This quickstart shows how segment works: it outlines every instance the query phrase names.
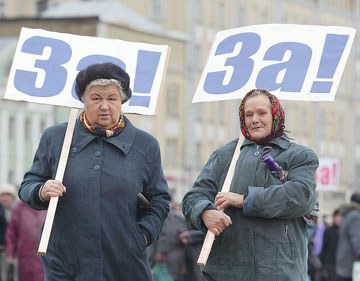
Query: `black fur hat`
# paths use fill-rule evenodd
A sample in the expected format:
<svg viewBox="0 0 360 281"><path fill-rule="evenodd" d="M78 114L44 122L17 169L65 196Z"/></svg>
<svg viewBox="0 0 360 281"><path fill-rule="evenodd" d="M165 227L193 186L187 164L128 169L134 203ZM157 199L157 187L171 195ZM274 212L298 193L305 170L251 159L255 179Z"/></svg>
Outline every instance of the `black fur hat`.
<svg viewBox="0 0 360 281"><path fill-rule="evenodd" d="M131 98L132 92L129 86L130 78L127 72L117 65L108 61L107 63L93 64L82 70L78 74L76 78L75 91L80 101L83 95L86 88L89 83L97 79L114 79L119 81L123 90L127 97L121 101L124 103Z"/></svg>

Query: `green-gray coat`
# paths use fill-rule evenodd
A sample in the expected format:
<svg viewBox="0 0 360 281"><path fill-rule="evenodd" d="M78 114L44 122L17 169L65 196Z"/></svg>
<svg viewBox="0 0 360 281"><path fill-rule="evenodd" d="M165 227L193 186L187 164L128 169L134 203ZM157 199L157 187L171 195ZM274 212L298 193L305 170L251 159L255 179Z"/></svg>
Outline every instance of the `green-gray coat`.
<svg viewBox="0 0 360 281"><path fill-rule="evenodd" d="M124 116L126 126L121 133L110 138L102 138L89 133L77 119L62 183L66 188L66 193L59 199L46 255L41 257L46 281L102 281L106 280L147 281L153 280L148 260L148 252L143 234L147 234L148 243L156 240L160 233L169 210L169 197L168 188L161 165L160 147L156 139L147 133L137 128ZM19 193L20 199L36 210L47 209L49 202L42 202L39 198L39 187L48 180L55 178L65 134L67 124L58 124L45 130L42 136L30 170L25 174ZM137 193L144 192L152 206L147 209L140 208Z"/></svg>
<svg viewBox="0 0 360 281"><path fill-rule="evenodd" d="M224 211L232 218L232 225L224 230L220 236L216 237L207 263L203 270L205 277L209 280L281 281L301 281L306 280L307 272L307 227L302 217L314 207L316 201L315 188L315 173L318 166L318 158L314 152L308 148L291 142L285 137L278 137L269 143L272 147L271 155L282 168L288 171L288 178L284 184L272 174L266 164L261 160L262 152L262 147L247 139L242 144L240 157L237 162L231 186L231 192L242 194L247 194L243 209L231 207ZM194 184L192 189L186 194L183 200L183 213L194 228L207 230L199 215L206 209L215 208L214 197L222 188L236 145L237 139L213 152Z"/></svg>

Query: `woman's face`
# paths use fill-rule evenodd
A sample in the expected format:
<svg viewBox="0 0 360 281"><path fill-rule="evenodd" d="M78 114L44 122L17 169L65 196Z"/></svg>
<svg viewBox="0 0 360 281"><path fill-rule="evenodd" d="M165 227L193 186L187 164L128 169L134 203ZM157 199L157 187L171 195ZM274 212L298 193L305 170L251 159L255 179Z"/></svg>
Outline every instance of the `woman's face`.
<svg viewBox="0 0 360 281"><path fill-rule="evenodd" d="M85 92L83 96L84 108L87 118L90 124L94 126L100 126L106 129L110 129L114 127L118 122L120 118L121 114L121 106L122 102L119 88L115 85L96 85L89 87Z"/></svg>
<svg viewBox="0 0 360 281"><path fill-rule="evenodd" d="M250 97L245 103L244 109L245 113L245 123L249 133L256 140L260 140L264 138L270 134L272 130L273 117L271 111L271 105L270 101L268 97L264 95L259 95L254 97Z"/></svg>

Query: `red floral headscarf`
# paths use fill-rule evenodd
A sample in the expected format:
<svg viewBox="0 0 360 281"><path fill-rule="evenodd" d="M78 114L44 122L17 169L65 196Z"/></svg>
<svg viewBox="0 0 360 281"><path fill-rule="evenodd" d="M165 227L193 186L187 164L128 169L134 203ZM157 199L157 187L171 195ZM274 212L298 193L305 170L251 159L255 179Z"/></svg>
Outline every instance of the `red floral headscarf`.
<svg viewBox="0 0 360 281"><path fill-rule="evenodd" d="M266 90L260 89L253 89L245 95L239 108L239 114L241 129L241 131L245 138L249 139L256 142L258 144L263 144L268 142L274 138L284 135L285 124L285 116L283 108L280 102L277 97L270 93ZM265 95L269 98L271 105L271 110L273 118L273 124L271 133L263 139L255 141L248 131L245 122L245 104L248 99L252 97L258 96L259 95Z"/></svg>

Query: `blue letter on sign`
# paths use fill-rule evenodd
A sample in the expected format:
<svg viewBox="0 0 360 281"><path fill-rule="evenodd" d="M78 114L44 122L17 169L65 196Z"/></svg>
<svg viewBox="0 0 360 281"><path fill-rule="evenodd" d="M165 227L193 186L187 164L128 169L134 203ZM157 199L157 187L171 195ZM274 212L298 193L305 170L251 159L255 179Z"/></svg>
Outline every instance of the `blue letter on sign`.
<svg viewBox="0 0 360 281"><path fill-rule="evenodd" d="M254 62L250 57L257 52L261 42L261 39L259 35L255 33L244 33L233 35L223 40L218 46L215 55L233 54L235 50L234 50L237 44L242 43L240 50L231 57L227 57L225 64L227 68L232 67L231 79L225 86L224 84L225 73L230 70L211 72L207 74L204 84L204 90L210 94L225 94L233 92L242 88L249 79L253 69Z"/></svg>
<svg viewBox="0 0 360 281"><path fill-rule="evenodd" d="M263 68L259 73L256 82L256 87L265 89L272 91L279 89L289 92L301 92L302 88L311 59L312 51L310 47L304 44L293 42L283 42L275 45L268 49L264 57L264 60L273 61L281 61L281 63L273 64ZM288 61L282 62L286 51L292 52ZM280 71L285 71L282 81L277 81Z"/></svg>
<svg viewBox="0 0 360 281"><path fill-rule="evenodd" d="M69 61L72 53L71 47L66 42L56 39L49 38L45 37L35 36L27 39L22 46L22 52L37 55L42 55L45 47L50 47L50 54L48 58L44 59L36 59L34 67L43 70L44 76L44 80L41 87L36 87L36 83L39 73L35 68L34 71L16 70L15 74L14 83L15 88L24 93L31 96L44 97L50 97L59 94L63 89L65 85L67 76L67 71L62 65Z"/></svg>
<svg viewBox="0 0 360 281"><path fill-rule="evenodd" d="M156 52L143 50L139 50L138 54L134 84L134 92L138 93L142 93L144 95L137 95L133 94L133 95L129 101L129 106L136 106L149 107L151 95L150 96L154 80L161 56L161 52Z"/></svg>

